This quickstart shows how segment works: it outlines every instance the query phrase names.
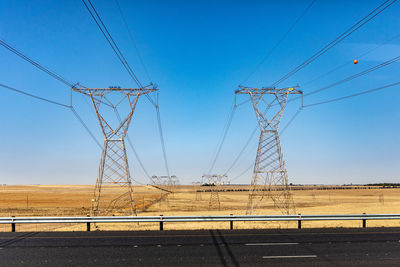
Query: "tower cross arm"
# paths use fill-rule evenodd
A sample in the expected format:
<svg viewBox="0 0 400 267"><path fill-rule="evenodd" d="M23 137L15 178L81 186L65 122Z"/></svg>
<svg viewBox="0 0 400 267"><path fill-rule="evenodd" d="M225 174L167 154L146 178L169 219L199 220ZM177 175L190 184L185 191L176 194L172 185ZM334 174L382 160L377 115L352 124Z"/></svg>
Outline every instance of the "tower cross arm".
<svg viewBox="0 0 400 267"><path fill-rule="evenodd" d="M299 91L299 86L298 86L283 88L268 87L256 88L249 87L239 86L239 89L235 91L235 94L251 94L255 95L274 94L303 94L303 93L300 89Z"/></svg>
<svg viewBox="0 0 400 267"><path fill-rule="evenodd" d="M102 96L109 93L114 92L119 92L124 94L128 96L134 95L135 96L145 95L146 94L158 91L157 87L153 85L149 85L142 88L122 88L118 87L102 88L90 88L84 87L76 88L72 88L72 92L73 91L81 93L88 95Z"/></svg>

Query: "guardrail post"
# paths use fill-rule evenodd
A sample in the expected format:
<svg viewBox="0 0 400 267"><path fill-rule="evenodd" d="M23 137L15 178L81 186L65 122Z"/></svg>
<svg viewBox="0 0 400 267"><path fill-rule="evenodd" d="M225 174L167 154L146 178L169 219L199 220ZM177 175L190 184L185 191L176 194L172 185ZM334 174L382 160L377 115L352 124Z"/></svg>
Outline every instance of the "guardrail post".
<svg viewBox="0 0 400 267"><path fill-rule="evenodd" d="M362 227L365 228L366 228L366 219L361 220L364 221L362 223ZM367 213L363 213L364 215Z"/></svg>
<svg viewBox="0 0 400 267"><path fill-rule="evenodd" d="M91 230L91 226L90 222L88 222L86 223L87 229L87 231L90 232ZM87 217L90 217L90 215L87 215Z"/></svg>
<svg viewBox="0 0 400 267"><path fill-rule="evenodd" d="M16 231L15 223L12 222L11 224L11 231L14 232ZM15 220L13 218L15 218L15 216L12 216L12 220L13 221Z"/></svg>
<svg viewBox="0 0 400 267"><path fill-rule="evenodd" d="M301 229L302 227L302 219L301 214L297 214L299 215L298 222L298 229Z"/></svg>
<svg viewBox="0 0 400 267"><path fill-rule="evenodd" d="M230 230L233 230L233 220L230 220ZM233 214L230 214L230 216L233 216Z"/></svg>
<svg viewBox="0 0 400 267"><path fill-rule="evenodd" d="M160 215L160 227L159 225L160 231L163 231L163 215Z"/></svg>

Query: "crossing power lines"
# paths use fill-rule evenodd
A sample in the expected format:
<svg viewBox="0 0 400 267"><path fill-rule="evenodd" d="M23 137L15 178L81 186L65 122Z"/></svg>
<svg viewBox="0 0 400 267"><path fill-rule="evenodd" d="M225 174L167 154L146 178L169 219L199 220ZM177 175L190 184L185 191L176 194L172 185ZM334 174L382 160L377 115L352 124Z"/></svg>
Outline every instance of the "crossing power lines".
<svg viewBox="0 0 400 267"><path fill-rule="evenodd" d="M101 32L119 60L128 73L129 75L139 88L145 88L141 82L128 62L126 58L121 51L121 50L105 24L91 1L92 0L82 0L82 2L88 11L93 20L98 27ZM168 162L163 131L161 120L160 110L157 96L157 101L155 101L147 94L144 95L155 108L156 110L157 123L160 139L165 168L168 176L170 176L170 170ZM118 6L126 27L128 28L129 33L131 33L124 18L122 11L117 0Z"/></svg>
<svg viewBox="0 0 400 267"><path fill-rule="evenodd" d="M272 87L276 86L289 78L295 74L299 71L304 68L324 54L334 47L340 43L349 36L367 23L381 13L386 9L398 0L386 0L368 14L358 21L344 32L338 36L333 40L329 43L302 63L293 69L282 77L272 84Z"/></svg>
<svg viewBox="0 0 400 267"><path fill-rule="evenodd" d="M386 0L354 24L344 32L338 36L332 41L319 50L313 55L307 59L301 64L272 84L271 88L274 87L286 80L307 66L334 47L385 10L398 0ZM345 83L352 80L389 65L398 61L399 57L396 57L361 72L325 86L316 90L304 93L304 97L306 97ZM284 126L281 132L282 134L291 125L305 107L309 107L333 102L361 95L370 93L392 87L397 85L397 83L393 83L388 85L387 85L353 94L303 106L303 103L288 122L286 126ZM240 151L237 157L235 157L232 164L228 168L225 174L227 174L236 164L246 148L249 144L257 129L256 127L243 147ZM360 56L364 56L392 41L399 37L398 34L384 43L380 44L364 53ZM315 2L311 2L310 4L289 30L289 31L284 34L284 38L295 25L304 15L312 5ZM308 84L322 77L331 73L344 66L343 64L312 80L313 81L306 83ZM262 62L246 77L246 78L242 83L247 81L251 75L252 76ZM271 51L270 50L265 58L266 60L274 50L282 41L282 38ZM231 180L235 180L248 171L252 165L251 165L243 172ZM299 97L296 98L288 99L288 103L299 99ZM249 101L245 101L242 105Z"/></svg>

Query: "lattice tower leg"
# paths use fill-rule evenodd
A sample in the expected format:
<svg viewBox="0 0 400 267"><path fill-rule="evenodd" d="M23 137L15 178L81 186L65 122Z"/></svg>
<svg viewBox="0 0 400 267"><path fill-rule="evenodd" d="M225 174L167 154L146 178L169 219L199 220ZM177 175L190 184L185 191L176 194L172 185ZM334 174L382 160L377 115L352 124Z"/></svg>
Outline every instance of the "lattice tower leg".
<svg viewBox="0 0 400 267"><path fill-rule="evenodd" d="M124 140L105 140L102 155L100 162L98 176L95 188L92 209L92 213L94 216L99 215L108 215L111 213L116 212L125 214L127 212L131 215L135 215L136 211L133 192L130 175Z"/></svg>
<svg viewBox="0 0 400 267"><path fill-rule="evenodd" d="M272 201L274 208L278 208L282 213L286 214L295 213L294 204L288 181L287 173L281 149L279 136L277 131L271 130L262 130L260 136L256 159L253 174L246 212L246 214L252 214L255 209L260 206L266 206L268 200Z"/></svg>
<svg viewBox="0 0 400 267"><path fill-rule="evenodd" d="M220 210L220 202L218 189L214 189L216 190L211 190L210 198L209 203L209 210L213 209L214 208L218 208L216 209Z"/></svg>

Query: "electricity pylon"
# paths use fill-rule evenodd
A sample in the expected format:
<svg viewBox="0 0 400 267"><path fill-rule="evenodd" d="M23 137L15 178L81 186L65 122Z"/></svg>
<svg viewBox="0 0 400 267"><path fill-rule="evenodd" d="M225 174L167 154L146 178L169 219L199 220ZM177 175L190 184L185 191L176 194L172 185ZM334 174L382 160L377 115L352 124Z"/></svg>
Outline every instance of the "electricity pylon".
<svg viewBox="0 0 400 267"><path fill-rule="evenodd" d="M158 91L155 86L151 85L143 88L122 88L118 87L102 88L97 88L75 87L71 90L90 96L94 108L104 137L104 141L100 163L92 203L92 208L91 212L93 216L100 215L106 215L115 212L124 213L128 212L132 215L136 215L136 211L131 179L125 145L125 139L139 96ZM123 109L122 111L127 113L123 119L113 123L111 119L105 119L107 112L102 109L105 105L113 109L120 120L118 109Z"/></svg>
<svg viewBox="0 0 400 267"><path fill-rule="evenodd" d="M173 199L175 191L176 191L176 186L180 184L178 177L174 175L170 176L155 176L155 175L151 177L152 184L153 182L153 187L157 188L157 189L161 190L160 203L160 207L163 199L165 203L166 203L168 208L170 207L169 198Z"/></svg>
<svg viewBox="0 0 400 267"><path fill-rule="evenodd" d="M225 175L220 175L214 174L212 175L208 174L204 174L202 178L207 181L211 191L209 202L209 210L213 209L217 208L216 209L220 210L221 207L220 202L219 194L220 186L224 183L223 179L228 177Z"/></svg>
<svg viewBox="0 0 400 267"><path fill-rule="evenodd" d="M274 207L279 209L282 213L287 214L295 213L294 203L288 182L288 177L281 148L278 130L282 115L286 105L287 99L289 94L300 94L302 97L302 91L298 90L298 87L284 88L279 89L275 88L252 88L239 86L239 90L235 91L235 95L240 94L249 94L258 122L261 131L253 173L246 211L246 214L252 214L254 209L263 204L265 206L268 199L272 200Z"/></svg>
<svg viewBox="0 0 400 267"><path fill-rule="evenodd" d="M195 201L199 201L202 200L201 190L197 188L203 185L203 182L192 182L193 188L194 186L195 194Z"/></svg>

